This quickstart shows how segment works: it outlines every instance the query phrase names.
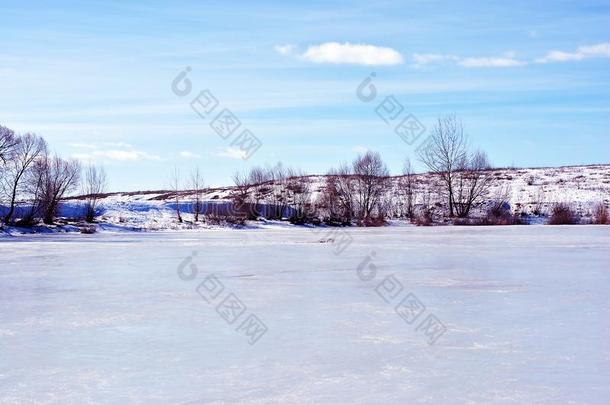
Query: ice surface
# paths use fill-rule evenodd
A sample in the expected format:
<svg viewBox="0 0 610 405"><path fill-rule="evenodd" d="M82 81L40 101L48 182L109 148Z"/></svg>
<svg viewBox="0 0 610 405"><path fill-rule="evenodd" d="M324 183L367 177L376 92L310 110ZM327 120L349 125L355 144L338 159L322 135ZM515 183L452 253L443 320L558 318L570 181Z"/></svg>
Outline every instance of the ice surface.
<svg viewBox="0 0 610 405"><path fill-rule="evenodd" d="M38 235L0 240L0 403L334 403L446 403L607 403L610 396L610 227L528 227L461 228L457 227L428 228L396 227L348 230L353 242L337 255L342 236L307 229L215 230L185 233L66 235ZM243 316L230 326L195 289L211 273L226 287L217 300L232 292L248 307ZM393 309L410 292L427 307L421 317L409 326ZM244 332L236 330L248 314L256 314L269 330L252 346ZM433 346L417 326L429 313L435 315L448 329ZM392 273L404 288L389 304L380 297L374 288ZM198 275L190 281L178 278L177 269L193 253ZM362 282L357 267L371 275L370 263L377 267L374 280Z"/></svg>

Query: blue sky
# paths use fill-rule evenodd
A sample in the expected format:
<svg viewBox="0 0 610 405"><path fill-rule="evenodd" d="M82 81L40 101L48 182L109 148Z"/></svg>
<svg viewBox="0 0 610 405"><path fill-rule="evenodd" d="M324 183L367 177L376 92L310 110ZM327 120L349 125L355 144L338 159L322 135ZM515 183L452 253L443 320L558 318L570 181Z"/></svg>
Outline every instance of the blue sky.
<svg viewBox="0 0 610 405"><path fill-rule="evenodd" d="M116 1L84 2L0 1L0 123L21 132L32 131L44 136L59 154L105 165L112 190L167 188L170 172L175 165L186 175L193 167L200 167L209 185L230 184L231 173L255 165L274 165L277 161L318 174L368 148L381 152L392 173L399 173L405 156L414 156L414 145L404 143L375 112L376 106L391 94L428 129L439 115L454 114L462 120L473 144L487 151L495 166L548 166L610 162L610 4L606 1L497 1L475 2L454 1L228 2L146 2ZM219 101L219 108L228 108L263 144L249 160L210 128L211 116L204 120L191 110L190 101L203 89L209 89ZM356 97L357 86L373 71L378 98L367 104ZM171 82L187 65L193 93L181 98L171 91Z"/></svg>

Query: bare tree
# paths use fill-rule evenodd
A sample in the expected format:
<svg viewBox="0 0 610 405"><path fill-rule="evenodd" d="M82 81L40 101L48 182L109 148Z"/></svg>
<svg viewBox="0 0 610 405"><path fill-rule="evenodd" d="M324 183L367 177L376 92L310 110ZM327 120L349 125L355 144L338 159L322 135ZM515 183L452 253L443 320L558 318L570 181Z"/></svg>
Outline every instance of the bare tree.
<svg viewBox="0 0 610 405"><path fill-rule="evenodd" d="M0 125L0 164L5 165L11 157L13 153L15 148L19 142L19 139L15 135L14 131L4 126Z"/></svg>
<svg viewBox="0 0 610 405"><path fill-rule="evenodd" d="M9 204L9 209L4 219L5 224L11 221L15 211L17 197L24 187L23 180L25 180L26 174L36 160L42 155L46 154L47 146L45 140L33 134L28 133L18 138L18 142L14 147L14 151L12 159L8 162L8 166L3 179L3 187L7 196Z"/></svg>
<svg viewBox="0 0 610 405"><path fill-rule="evenodd" d="M235 186L231 193L231 198L233 206L233 211L235 211L235 214L241 214L246 215L247 206L250 194L251 186L249 182L247 174L237 171L233 176L233 181Z"/></svg>
<svg viewBox="0 0 610 405"><path fill-rule="evenodd" d="M455 183L454 188L454 209L458 217L463 218L468 217L473 206L486 197L493 182L494 178L491 172L491 165L487 156L484 152L478 151L471 156L465 156L454 176Z"/></svg>
<svg viewBox="0 0 610 405"><path fill-rule="evenodd" d="M403 177L400 183L405 196L406 214L409 219L413 219L414 213L415 182L415 176L413 168L410 159L406 158L403 169Z"/></svg>
<svg viewBox="0 0 610 405"><path fill-rule="evenodd" d="M350 169L346 164L342 164L338 169L332 169L328 172L323 190L319 200L319 205L326 208L328 212L328 222L333 223L337 222L345 224L349 224L354 217L354 200L355 188L352 174Z"/></svg>
<svg viewBox="0 0 610 405"><path fill-rule="evenodd" d="M193 207L194 217L195 222L199 221L199 216L204 213L203 204L203 197L204 181L199 169L200 168L196 168L191 174L190 185L193 190L195 194L195 199Z"/></svg>
<svg viewBox="0 0 610 405"><path fill-rule="evenodd" d="M276 219L281 219L289 205L290 192L289 187L292 181L291 178L296 175L295 171L288 167L286 167L279 161L274 168L270 169L270 177L272 181L271 198L271 203L273 211L273 217Z"/></svg>
<svg viewBox="0 0 610 405"><path fill-rule="evenodd" d="M180 174L176 166L174 168L170 176L170 185L171 189L174 194L174 198L175 208L177 216L179 223L182 223L183 221L181 214L180 205L180 191L181 183Z"/></svg>
<svg viewBox="0 0 610 405"><path fill-rule="evenodd" d="M462 123L453 116L448 116L443 118L439 118L436 124L431 131L429 147L421 149L419 154L419 158L427 167L430 172L440 175L445 187L448 201L449 216L454 217L454 197L455 175L463 166L464 160L467 154L467 137L464 132Z"/></svg>
<svg viewBox="0 0 610 405"><path fill-rule="evenodd" d="M595 205L594 209L593 218L593 223L598 225L609 224L610 226L610 215L606 206L603 202L599 202L599 203Z"/></svg>
<svg viewBox="0 0 610 405"><path fill-rule="evenodd" d="M85 220L91 224L95 219L101 196L106 190L106 173L103 167L98 167L90 163L85 170L85 181L83 185L83 193L85 197Z"/></svg>
<svg viewBox="0 0 610 405"><path fill-rule="evenodd" d="M379 153L368 151L364 155L360 155L353 161L353 169L355 184L355 191L356 211L358 218L366 221L370 220L375 212L382 218L380 207L381 200L388 187L388 182L389 172Z"/></svg>
<svg viewBox="0 0 610 405"><path fill-rule="evenodd" d="M81 169L80 163L76 160L65 160L56 155L51 157L46 151L33 163L30 179L30 189L34 194L33 200L37 206L36 209L40 211L44 224L52 224L58 211L60 201L70 192L74 190L79 184Z"/></svg>
<svg viewBox="0 0 610 405"><path fill-rule="evenodd" d="M253 205L252 206L254 210L254 217L265 215L262 211L261 202L267 194L271 193L271 184L269 184L272 178L272 172L262 167L255 166L250 169L248 176L248 181L252 188L252 192L250 195Z"/></svg>

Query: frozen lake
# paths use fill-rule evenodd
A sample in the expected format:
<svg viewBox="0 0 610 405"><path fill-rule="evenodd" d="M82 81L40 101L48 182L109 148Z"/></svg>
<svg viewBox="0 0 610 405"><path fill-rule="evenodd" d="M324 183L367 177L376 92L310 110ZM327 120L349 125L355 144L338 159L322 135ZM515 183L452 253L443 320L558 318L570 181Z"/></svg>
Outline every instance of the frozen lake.
<svg viewBox="0 0 610 405"><path fill-rule="evenodd" d="M438 403L608 403L610 392L610 227L565 227L533 226L481 228L413 228L353 229L343 236L305 229L224 230L187 233L115 234L38 236L0 240L0 403L315 403L343 404Z"/></svg>

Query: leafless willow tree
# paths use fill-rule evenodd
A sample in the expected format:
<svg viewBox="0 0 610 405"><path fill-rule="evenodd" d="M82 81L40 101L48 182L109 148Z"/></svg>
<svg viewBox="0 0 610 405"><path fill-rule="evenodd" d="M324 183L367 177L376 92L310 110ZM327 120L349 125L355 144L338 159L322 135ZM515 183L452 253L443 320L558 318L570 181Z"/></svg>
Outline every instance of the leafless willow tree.
<svg viewBox="0 0 610 405"><path fill-rule="evenodd" d="M369 221L375 212L381 217L380 203L384 194L387 190L389 185L389 172L379 153L368 151L364 155L360 155L353 161L353 168L355 191L356 214L358 218L364 221Z"/></svg>
<svg viewBox="0 0 610 405"><path fill-rule="evenodd" d="M200 215L204 213L203 199L204 181L203 177L200 172L199 168L197 168L191 173L190 182L190 187L194 192L195 201L194 202L193 207L194 219L198 223Z"/></svg>
<svg viewBox="0 0 610 405"><path fill-rule="evenodd" d="M17 198L19 194L25 191L25 184L26 175L34 163L39 157L47 154L47 144L43 139L33 134L28 133L17 138L18 142L14 147L14 151L11 158L8 162L2 181L2 187L7 198L9 208L7 213L4 218L4 223L9 223L12 219L15 212Z"/></svg>
<svg viewBox="0 0 610 405"><path fill-rule="evenodd" d="M354 183L350 168L346 164L342 164L338 169L331 169L328 173L325 180L325 184L321 194L317 205L325 208L328 214L327 222L332 223L336 223L349 224L352 220L354 216Z"/></svg>
<svg viewBox="0 0 610 405"><path fill-rule="evenodd" d="M456 172L460 171L463 167L467 155L468 141L467 137L464 131L462 123L453 116L446 116L448 117L439 118L436 124L432 129L428 146L419 152L419 159L426 165L430 172L434 173L439 175L444 183L449 212L449 217L454 217L455 183Z"/></svg>
<svg viewBox="0 0 610 405"><path fill-rule="evenodd" d="M269 184L272 179L272 172L262 167L255 166L250 169L248 176L248 181L252 189L250 196L251 199L254 217L258 217L264 215L261 204L267 195L271 193L271 184Z"/></svg>
<svg viewBox="0 0 610 405"><path fill-rule="evenodd" d="M39 158L35 160L30 172L28 189L33 193L34 207L41 213L44 224L53 224L58 211L60 201L70 192L77 188L80 180L81 166L77 160L65 160L56 155L50 156L46 151Z"/></svg>
<svg viewBox="0 0 610 405"><path fill-rule="evenodd" d="M0 165L5 165L11 157L17 144L19 143L19 138L15 135L14 131L4 126L0 125Z"/></svg>
<svg viewBox="0 0 610 405"><path fill-rule="evenodd" d="M176 166L171 173L170 178L170 187L174 195L174 199L175 207L177 218L179 223L183 223L183 219L181 215L180 202L181 180L180 174Z"/></svg>
<svg viewBox="0 0 610 405"><path fill-rule="evenodd" d="M415 187L415 175L413 167L409 158L408 157L405 161L403 168L403 177L400 182L401 187L404 194L405 206L405 211L406 215L409 219L413 219L414 215Z"/></svg>
<svg viewBox="0 0 610 405"><path fill-rule="evenodd" d="M329 212L330 222L350 223L354 218L365 224L372 223L372 219L381 219L385 216L388 205L383 199L389 187L389 171L378 153L374 152L368 152L363 155L359 155L352 163L351 167L343 164L337 169L332 169L328 173L323 191L318 204Z"/></svg>
<svg viewBox="0 0 610 405"><path fill-rule="evenodd" d="M475 205L487 196L494 180L491 170L491 165L486 154L481 151L477 151L472 156L466 155L460 165L458 170L455 174L455 184L453 192L453 200L455 213L458 217L463 218L468 217L472 208Z"/></svg>
<svg viewBox="0 0 610 405"><path fill-rule="evenodd" d="M106 173L103 167L98 167L90 163L85 169L85 175L83 187L83 194L85 197L85 220L90 223L94 221L97 213L100 199L106 190L107 183L106 180Z"/></svg>

